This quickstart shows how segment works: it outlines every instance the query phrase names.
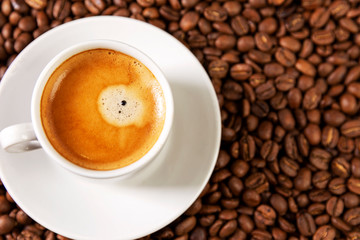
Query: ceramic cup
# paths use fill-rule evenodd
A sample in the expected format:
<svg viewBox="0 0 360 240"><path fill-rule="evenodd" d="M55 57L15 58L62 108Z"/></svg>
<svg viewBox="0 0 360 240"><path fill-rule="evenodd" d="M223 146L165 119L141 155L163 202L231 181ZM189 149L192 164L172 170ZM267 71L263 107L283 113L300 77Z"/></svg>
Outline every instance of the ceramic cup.
<svg viewBox="0 0 360 240"><path fill-rule="evenodd" d="M0 133L0 144L7 152L16 153L42 148L51 158L63 167L72 172L86 177L95 178L107 178L123 176L134 172L142 168L156 157L163 147L167 140L172 127L173 119L174 106L172 94L170 87L164 75L160 69L152 59L144 53L132 46L118 41L110 40L90 40L92 41L83 42L68 48L62 51L49 62L42 71L38 78L33 91L31 103L31 123L23 123L12 125L4 129ZM46 83L53 72L65 61L71 57L81 52L93 49L109 49L124 53L136 59L145 65L153 74L161 86L164 96L166 108L166 114L163 128L158 139L149 151L138 160L127 166L112 170L100 171L87 169L74 164L65 158L59 153L55 149L51 144L44 131L40 113L40 105L41 99Z"/></svg>

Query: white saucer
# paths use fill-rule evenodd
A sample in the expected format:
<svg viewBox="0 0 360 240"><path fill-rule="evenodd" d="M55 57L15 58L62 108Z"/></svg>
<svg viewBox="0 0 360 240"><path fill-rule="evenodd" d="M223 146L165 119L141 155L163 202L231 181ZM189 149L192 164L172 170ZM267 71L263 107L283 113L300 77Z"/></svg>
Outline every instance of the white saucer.
<svg viewBox="0 0 360 240"><path fill-rule="evenodd" d="M48 229L70 238L79 239L133 239L147 235L167 225L183 213L199 195L211 175L219 152L221 126L220 113L216 96L208 76L202 66L189 50L169 34L148 24L133 19L117 17L92 17L64 24L42 35L21 52L7 71L0 84L0 129L13 124L30 121L30 101L33 88L38 75L49 60L62 50L78 42L93 39L112 39L131 44L149 55L160 67L169 81L173 93L175 105L175 119L172 133L168 142L160 156L149 165L135 175L125 179L94 180L74 175L50 160L41 149L25 153L11 154L0 150L0 176L5 186L18 205L36 221Z"/></svg>

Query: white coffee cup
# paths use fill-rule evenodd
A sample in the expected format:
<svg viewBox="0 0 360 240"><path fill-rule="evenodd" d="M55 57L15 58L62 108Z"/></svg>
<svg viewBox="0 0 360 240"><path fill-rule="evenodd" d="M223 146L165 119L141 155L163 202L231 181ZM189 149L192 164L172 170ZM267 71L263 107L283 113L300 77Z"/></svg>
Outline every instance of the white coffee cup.
<svg viewBox="0 0 360 240"><path fill-rule="evenodd" d="M132 173L142 168L156 157L163 147L167 140L172 127L174 111L174 106L172 94L170 87L163 73L153 60L144 53L134 47L122 42L111 40L100 40L102 39L83 42L68 48L62 51L51 60L45 67L38 78L33 91L31 103L31 123L24 123L12 125L4 129L0 133L0 144L7 152L16 153L42 148L49 156L63 167L74 173L87 177L94 178L108 178L122 176ZM161 86L164 96L166 107L166 114L163 128L157 141L147 153L138 160L127 166L117 169L104 171L87 169L74 164L65 158L59 153L55 149L51 144L44 131L41 118L40 109L41 98L46 84L51 75L64 61L77 54L84 51L98 48L115 50L130 56L138 60L146 66L153 74Z"/></svg>

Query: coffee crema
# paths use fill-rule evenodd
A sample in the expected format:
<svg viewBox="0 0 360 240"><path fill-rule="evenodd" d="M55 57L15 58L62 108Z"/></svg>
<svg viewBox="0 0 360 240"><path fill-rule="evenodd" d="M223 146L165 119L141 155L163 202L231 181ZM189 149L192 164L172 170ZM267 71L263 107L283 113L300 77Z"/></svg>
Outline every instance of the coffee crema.
<svg viewBox="0 0 360 240"><path fill-rule="evenodd" d="M153 146L159 137L164 125L166 108L164 96L161 86L150 70L143 64L136 59L120 52L107 49L94 49L82 52L71 57L61 64L51 75L45 87L41 101L41 117L44 130L50 142L57 152L65 158L75 164L88 169L99 170L111 170L123 167L135 162L145 155Z"/></svg>

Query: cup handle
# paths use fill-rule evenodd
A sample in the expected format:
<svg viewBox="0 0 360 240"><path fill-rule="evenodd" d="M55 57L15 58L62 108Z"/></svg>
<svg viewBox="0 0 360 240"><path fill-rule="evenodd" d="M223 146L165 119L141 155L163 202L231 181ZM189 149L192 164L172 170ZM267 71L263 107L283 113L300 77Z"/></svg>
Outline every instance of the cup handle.
<svg viewBox="0 0 360 240"><path fill-rule="evenodd" d="M0 133L0 144L2 148L8 152L13 153L18 153L33 150L41 147L38 141L33 128L32 123L22 123L20 124L12 125L3 129Z"/></svg>

